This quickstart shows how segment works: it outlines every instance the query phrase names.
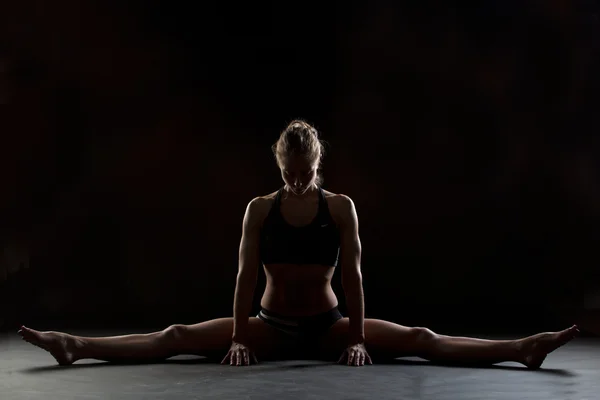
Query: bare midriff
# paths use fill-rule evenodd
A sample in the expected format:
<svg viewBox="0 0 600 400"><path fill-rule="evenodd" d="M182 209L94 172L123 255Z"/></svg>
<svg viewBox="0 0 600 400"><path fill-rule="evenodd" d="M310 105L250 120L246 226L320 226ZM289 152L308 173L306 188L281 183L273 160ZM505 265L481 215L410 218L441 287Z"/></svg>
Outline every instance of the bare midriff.
<svg viewBox="0 0 600 400"><path fill-rule="evenodd" d="M331 286L331 281L336 267L310 264L297 265L293 264L271 264L264 266L266 277L266 287L261 302L261 307L278 314L289 316L309 316L325 312L330 310L338 305L338 300Z"/></svg>

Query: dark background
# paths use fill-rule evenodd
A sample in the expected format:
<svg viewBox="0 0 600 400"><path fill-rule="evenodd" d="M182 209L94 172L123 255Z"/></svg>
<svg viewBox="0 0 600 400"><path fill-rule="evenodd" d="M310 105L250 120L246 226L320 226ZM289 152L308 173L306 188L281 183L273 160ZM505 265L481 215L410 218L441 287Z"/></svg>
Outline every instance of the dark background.
<svg viewBox="0 0 600 400"><path fill-rule="evenodd" d="M304 118L315 125L329 144L324 164L325 189L351 196L359 213L367 316L442 329L530 329L569 324L586 308L586 296L598 289L600 174L597 106L600 77L598 1L445 1L265 2L205 4L161 1L21 1L0 5L0 242L4 257L0 288L2 320L6 330L24 323L34 326L158 326L231 315L242 217L249 199L275 190L283 184L269 148L291 118ZM344 310L339 270L334 283ZM256 295L256 307L265 282L262 275Z"/></svg>

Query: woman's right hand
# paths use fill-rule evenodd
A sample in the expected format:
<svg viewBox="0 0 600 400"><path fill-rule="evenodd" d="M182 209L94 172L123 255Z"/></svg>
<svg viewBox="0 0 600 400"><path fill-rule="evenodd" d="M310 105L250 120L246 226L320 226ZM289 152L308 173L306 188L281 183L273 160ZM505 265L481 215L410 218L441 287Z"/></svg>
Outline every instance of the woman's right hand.
<svg viewBox="0 0 600 400"><path fill-rule="evenodd" d="M233 341L231 346L227 354L223 360L222 360L221 364L226 364L228 363L233 366L246 366L251 364L251 361L258 363L257 359L254 353L244 344Z"/></svg>

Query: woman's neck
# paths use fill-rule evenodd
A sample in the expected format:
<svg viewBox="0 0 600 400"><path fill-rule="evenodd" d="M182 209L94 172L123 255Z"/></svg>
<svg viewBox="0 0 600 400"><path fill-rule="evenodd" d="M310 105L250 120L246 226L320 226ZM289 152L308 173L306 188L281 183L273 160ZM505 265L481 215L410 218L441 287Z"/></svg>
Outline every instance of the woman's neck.
<svg viewBox="0 0 600 400"><path fill-rule="evenodd" d="M284 198L287 198L301 200L305 200L313 197L316 192L318 191L318 187L316 184L312 184L310 188L303 193L301 194L296 194L291 190L287 184L284 187Z"/></svg>

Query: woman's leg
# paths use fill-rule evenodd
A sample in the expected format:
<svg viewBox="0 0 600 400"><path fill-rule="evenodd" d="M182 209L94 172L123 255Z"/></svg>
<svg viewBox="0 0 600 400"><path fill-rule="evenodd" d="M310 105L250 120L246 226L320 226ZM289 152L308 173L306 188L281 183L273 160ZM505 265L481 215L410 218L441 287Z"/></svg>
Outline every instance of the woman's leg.
<svg viewBox="0 0 600 400"><path fill-rule="evenodd" d="M172 325L161 331L145 334L136 334L108 337L81 337L59 332L40 332L23 326L19 332L24 340L50 352L60 365L67 365L82 359L94 359L113 362L143 362L160 361L176 355L187 354L205 356L215 356L223 358L230 347L233 330L233 318L220 318L192 325ZM248 323L250 347L259 359L267 359L272 357L276 354L281 337L280 333L257 318L251 317Z"/></svg>
<svg viewBox="0 0 600 400"><path fill-rule="evenodd" d="M490 365L507 361L512 361L520 363L530 368L539 368L547 354L570 341L578 332L577 326L558 332L542 333L524 338L513 340L491 340L463 337L455 337L437 334L426 328L417 327L413 328L403 326L387 321L375 319L365 319L365 347L374 360L411 356L417 356L431 361L478 365ZM320 342L320 349L328 358L339 357L344 350L347 343L348 319L344 318L334 324Z"/></svg>

